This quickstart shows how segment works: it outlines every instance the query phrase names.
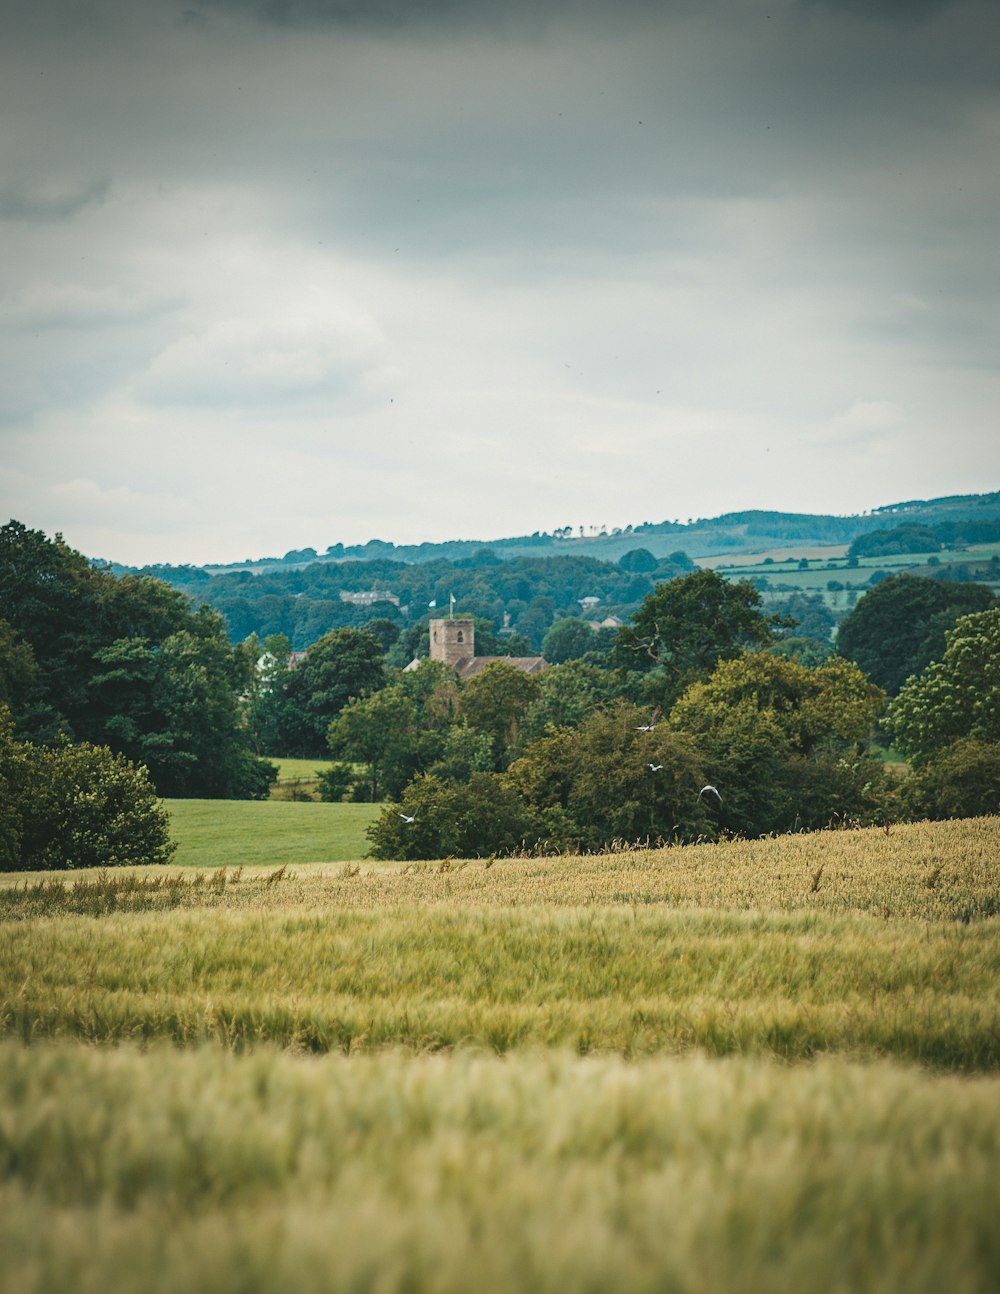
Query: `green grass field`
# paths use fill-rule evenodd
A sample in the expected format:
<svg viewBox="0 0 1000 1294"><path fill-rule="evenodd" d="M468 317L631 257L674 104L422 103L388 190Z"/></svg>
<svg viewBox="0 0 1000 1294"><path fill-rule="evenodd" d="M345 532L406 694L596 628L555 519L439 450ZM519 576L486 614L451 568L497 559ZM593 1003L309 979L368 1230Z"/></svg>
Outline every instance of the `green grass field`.
<svg viewBox="0 0 1000 1294"><path fill-rule="evenodd" d="M1000 818L591 856L401 864L350 861L305 867L239 866L248 846L218 838L212 856L231 858L226 871L172 867L0 879L0 1281L20 1294L113 1289L116 1294L339 1292L676 1291L680 1294L799 1294L802 1290L985 1294L1000 1285L995 1183L1000 1166ZM360 808L262 803L258 809Z"/></svg>
<svg viewBox="0 0 1000 1294"><path fill-rule="evenodd" d="M173 861L184 867L248 867L346 861L359 858L367 851L366 827L380 812L379 804L323 804L316 802L185 800L167 800L172 836L178 847Z"/></svg>
<svg viewBox="0 0 1000 1294"><path fill-rule="evenodd" d="M278 783L305 780L315 780L319 773L330 767L335 761L328 759L308 759L300 758L264 756L267 760L278 767Z"/></svg>
<svg viewBox="0 0 1000 1294"><path fill-rule="evenodd" d="M776 548L751 554L721 555L698 559L699 566L712 566L730 579L765 577L772 587L763 593L764 606L787 597L792 591L821 596L828 608L842 619L868 588L872 573L878 569L892 574L907 572L926 577L934 575L946 578L948 566L983 563L1000 554L1000 543L982 543L955 550L861 558L853 568L846 563L846 546ZM1000 591L1000 581L994 576L982 578L996 592ZM845 587L831 591L827 586L832 579ZM799 560L804 557L810 562L806 569L799 569Z"/></svg>

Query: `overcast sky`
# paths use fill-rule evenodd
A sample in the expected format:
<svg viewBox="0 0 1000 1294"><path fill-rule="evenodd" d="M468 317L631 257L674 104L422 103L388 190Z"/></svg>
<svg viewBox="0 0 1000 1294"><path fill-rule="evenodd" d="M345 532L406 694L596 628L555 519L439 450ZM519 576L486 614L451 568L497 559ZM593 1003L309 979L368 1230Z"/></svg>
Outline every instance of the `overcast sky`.
<svg viewBox="0 0 1000 1294"><path fill-rule="evenodd" d="M126 562L231 560L341 542L499 537L568 525L622 525L757 507L847 513L899 500L1000 488L1000 4L988 0L109 0L5 0L0 90L0 510L94 555Z"/></svg>

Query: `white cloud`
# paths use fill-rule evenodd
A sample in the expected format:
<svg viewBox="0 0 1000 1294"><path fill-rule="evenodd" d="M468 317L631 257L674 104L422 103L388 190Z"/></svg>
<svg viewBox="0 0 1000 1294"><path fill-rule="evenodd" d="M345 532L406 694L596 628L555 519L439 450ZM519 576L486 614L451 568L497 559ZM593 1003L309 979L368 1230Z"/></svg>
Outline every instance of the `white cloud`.
<svg viewBox="0 0 1000 1294"><path fill-rule="evenodd" d="M77 531L79 545L119 558L218 559L340 540L482 537L601 520L611 525L759 506L846 512L906 497L994 486L999 340L994 222L1000 191L987 7L958 0L925 23L871 23L842 6L677 4L616 7L568 3L529 19L516 4L455 23L440 5L434 22L260 23L234 2L185 25L160 6L103 2L67 36L22 7L0 71L0 171L15 178L0 197L6 248L0 271L1 504L37 526Z"/></svg>
<svg viewBox="0 0 1000 1294"><path fill-rule="evenodd" d="M905 413L901 405L895 402L886 400L855 401L850 407L837 421L841 426L862 431L879 431L898 427L905 422Z"/></svg>

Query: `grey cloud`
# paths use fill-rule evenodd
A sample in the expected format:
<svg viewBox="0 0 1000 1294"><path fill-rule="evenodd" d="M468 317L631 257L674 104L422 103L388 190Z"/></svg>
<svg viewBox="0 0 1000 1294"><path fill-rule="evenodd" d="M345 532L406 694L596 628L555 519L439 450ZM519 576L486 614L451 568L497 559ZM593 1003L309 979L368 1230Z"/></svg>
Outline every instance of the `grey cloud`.
<svg viewBox="0 0 1000 1294"><path fill-rule="evenodd" d="M106 199L111 183L103 176L81 184L59 182L51 185L40 184L6 185L0 188L0 221L43 222L60 222L70 220L92 205L99 204Z"/></svg>

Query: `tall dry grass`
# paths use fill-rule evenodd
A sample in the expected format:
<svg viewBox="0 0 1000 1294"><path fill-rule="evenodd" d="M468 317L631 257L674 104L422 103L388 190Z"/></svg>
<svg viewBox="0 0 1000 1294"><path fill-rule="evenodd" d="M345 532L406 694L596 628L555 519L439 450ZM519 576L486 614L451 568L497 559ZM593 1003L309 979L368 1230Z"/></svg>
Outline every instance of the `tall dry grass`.
<svg viewBox="0 0 1000 1294"><path fill-rule="evenodd" d="M139 880L94 919L119 879L100 875L58 885L12 887L0 896L9 914L0 951L0 1031L27 1040L64 1035L94 1041L166 1039L186 1045L214 1039L237 1049L267 1043L318 1051L355 1051L394 1045L436 1050L474 1040L501 1053L526 1045L614 1051L633 1056L701 1048L713 1054L767 1054L795 1060L834 1050L861 1057L895 1056L942 1068L974 1071L1000 1068L1000 941L992 912L1000 886L996 819L895 832L849 832L612 856L381 868L346 867L333 874L216 874L176 884Z"/></svg>
<svg viewBox="0 0 1000 1294"><path fill-rule="evenodd" d="M577 1058L565 1053L523 1052L502 1060L476 1051L424 1058L401 1054L311 1060L268 1051L241 1058L216 1050L21 1048L0 1044L0 1250L8 1288L21 1294L112 1289L117 1294L251 1294L275 1291L560 1291L795 1292L806 1290L973 1294L995 1289L1000 1265L994 1189L1000 1153L1000 1109L996 1081L937 1077L883 1063L865 1067L832 1059L792 1068L750 1060Z"/></svg>

